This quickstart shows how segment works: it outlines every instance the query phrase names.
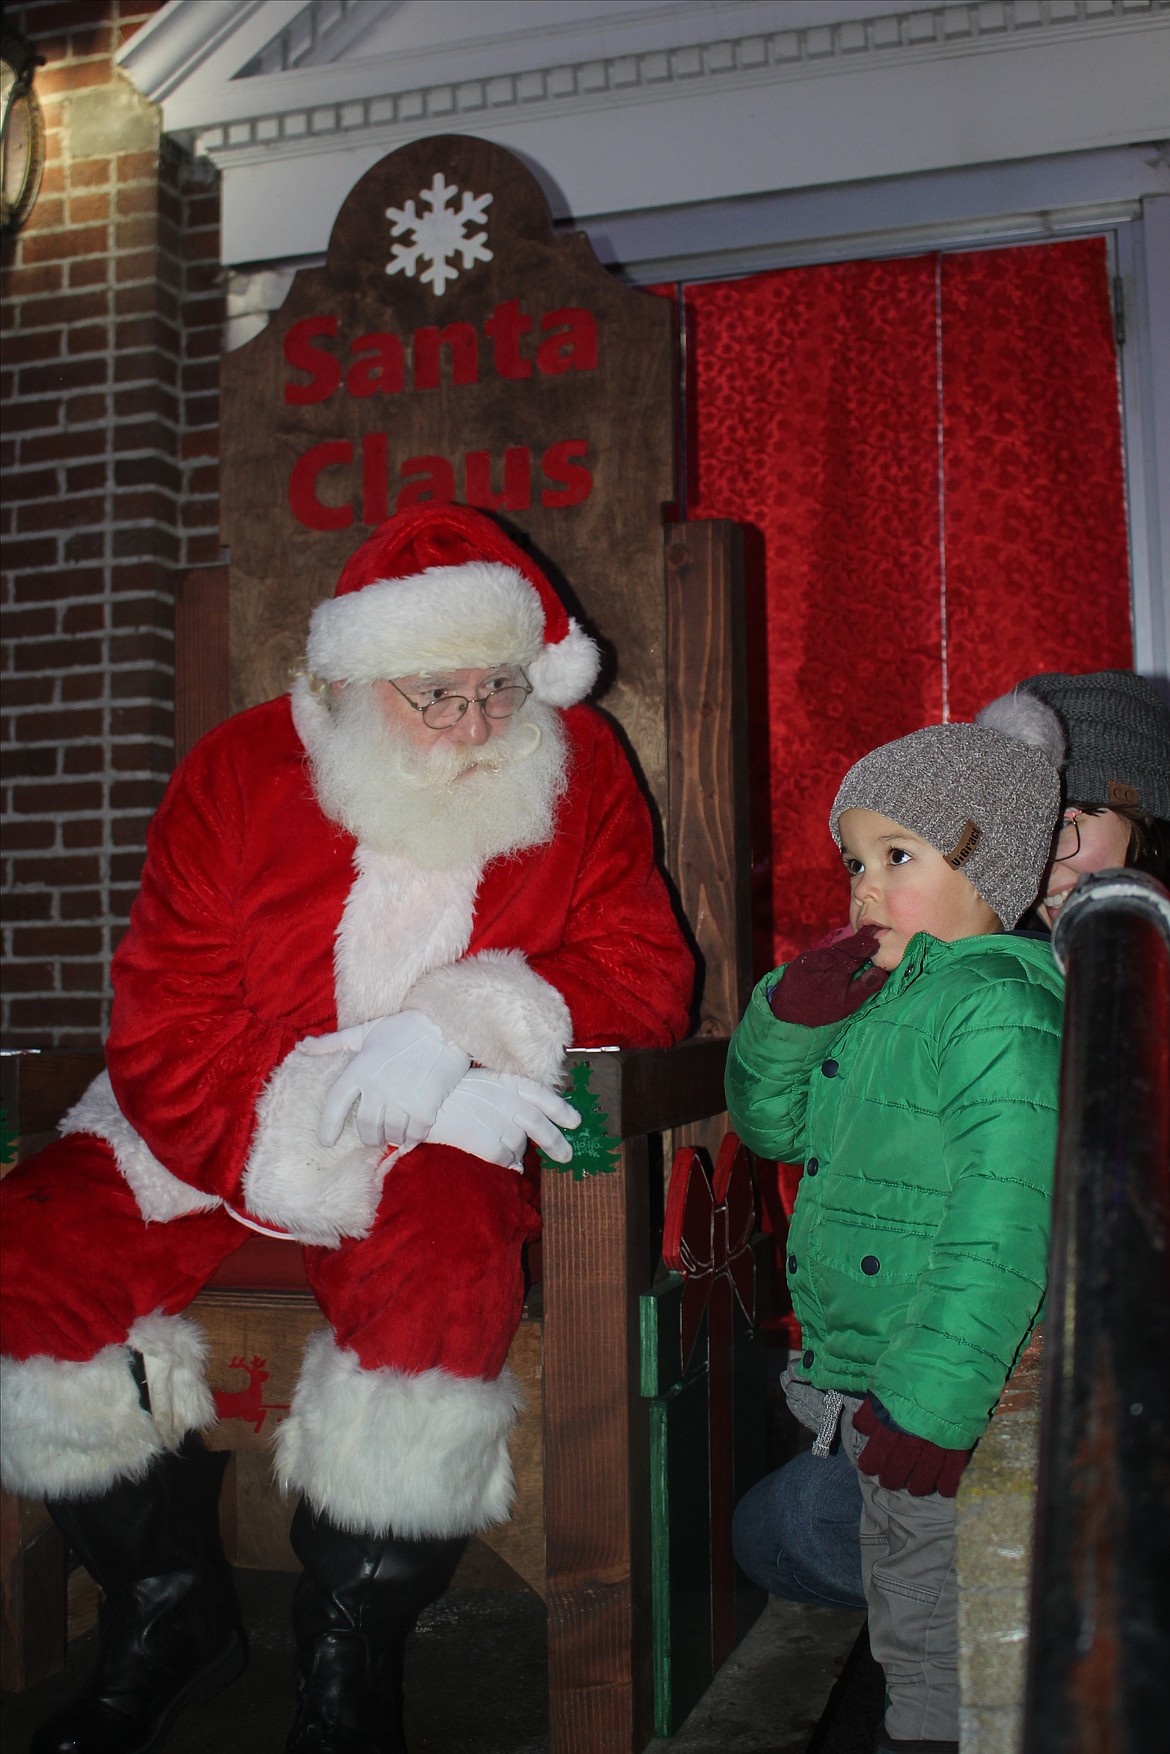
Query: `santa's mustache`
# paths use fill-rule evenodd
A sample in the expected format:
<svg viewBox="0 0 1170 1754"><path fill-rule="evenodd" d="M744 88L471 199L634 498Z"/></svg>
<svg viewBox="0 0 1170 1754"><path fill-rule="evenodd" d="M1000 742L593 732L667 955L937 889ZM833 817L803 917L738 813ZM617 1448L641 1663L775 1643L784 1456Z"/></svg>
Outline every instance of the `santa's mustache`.
<svg viewBox="0 0 1170 1754"><path fill-rule="evenodd" d="M477 745L438 738L432 746L387 723L381 704L368 686L355 685L332 697L325 716L309 722L308 745L314 788L326 815L346 828L362 845L403 856L434 869L464 867L548 841L567 778L565 736L556 710L533 701Z"/></svg>
<svg viewBox="0 0 1170 1754"><path fill-rule="evenodd" d="M541 726L531 720L519 720L510 726L506 740L493 740L479 747L468 745L440 745L424 753L415 752L399 743L394 743L391 754L391 766L395 776L405 784L420 790L430 790L455 782L473 770L488 773L497 773L533 755L541 744L543 734Z"/></svg>

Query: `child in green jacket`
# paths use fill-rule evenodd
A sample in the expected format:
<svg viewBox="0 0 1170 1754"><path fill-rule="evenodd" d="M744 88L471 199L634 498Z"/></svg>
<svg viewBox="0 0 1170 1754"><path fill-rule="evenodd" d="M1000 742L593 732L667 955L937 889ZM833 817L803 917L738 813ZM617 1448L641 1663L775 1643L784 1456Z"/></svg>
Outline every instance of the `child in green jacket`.
<svg viewBox="0 0 1170 1754"><path fill-rule="evenodd" d="M789 1236L788 1280L805 1347L784 1384L793 1412L819 1434L813 1453L827 1455L836 1442L858 1471L861 1568L873 1652L886 1674L887 1710L879 1750L957 1750L958 1710L954 1497L963 1468L1037 1319L1046 1281L1059 1071L1062 983L1046 942L1006 936L1035 895L1057 821L1062 740L1057 719L1040 701L1016 696L992 704L976 724L932 726L873 751L848 771L832 807L829 824L851 878L849 929L762 980L730 1045L726 1090L732 1125L760 1156L805 1163Z"/></svg>

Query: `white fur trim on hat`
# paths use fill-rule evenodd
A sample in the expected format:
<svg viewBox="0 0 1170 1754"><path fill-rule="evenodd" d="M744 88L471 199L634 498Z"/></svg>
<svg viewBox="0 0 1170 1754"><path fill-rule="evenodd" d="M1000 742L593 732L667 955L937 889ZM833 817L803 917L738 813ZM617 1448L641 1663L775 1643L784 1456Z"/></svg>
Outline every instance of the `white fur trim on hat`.
<svg viewBox="0 0 1170 1754"><path fill-rule="evenodd" d="M62 1136L87 1133L103 1140L111 1148L118 1169L130 1187L142 1216L148 1222L165 1222L190 1214L212 1210L222 1203L217 1195L205 1193L174 1176L160 1163L120 1111L108 1073L103 1071L65 1116L59 1129Z"/></svg>
<svg viewBox="0 0 1170 1754"><path fill-rule="evenodd" d="M214 1400L203 1372L207 1341L195 1322L157 1312L134 1323L124 1344L107 1345L86 1362L61 1361L41 1354L25 1360L0 1359L0 1389L4 1414L0 1430L0 1471L7 1490L25 1496L84 1498L98 1496L120 1481L141 1478L162 1451L177 1449L188 1431L209 1429L215 1422ZM136 1350L143 1356L152 1411L143 1409L127 1351Z"/></svg>
<svg viewBox="0 0 1170 1754"><path fill-rule="evenodd" d="M430 568L409 578L374 581L363 588L319 603L311 617L307 656L311 672L328 681L370 681L389 676L424 675L447 669L488 666L507 662L531 664L542 646L544 615L538 594L516 569L497 562L470 561L458 566Z"/></svg>
<svg viewBox="0 0 1170 1754"><path fill-rule="evenodd" d="M448 1040L463 1048L478 1064L491 1070L529 1077L544 1084L552 1084L563 1072L565 1050L572 1041L572 1023L567 1003L556 989L532 970L521 951L487 950L431 972L416 983L403 1003L430 1016Z"/></svg>
<svg viewBox="0 0 1170 1754"><path fill-rule="evenodd" d="M380 580L318 604L311 617L306 661L311 672L325 681L366 681L512 663L525 667L538 698L553 706L569 706L584 698L597 678L601 658L594 643L573 620L566 638L552 647L544 644L544 609L537 591L518 570L499 562L469 561L457 566L435 567L405 579Z"/></svg>
<svg viewBox="0 0 1170 1754"><path fill-rule="evenodd" d="M309 669L327 682L374 682L385 675L429 675L436 670L458 670L496 663L532 663L544 638L544 612L538 595L519 572L496 561L465 561L461 567L430 567L409 579L378 579L364 588L317 604L309 624Z"/></svg>
<svg viewBox="0 0 1170 1754"><path fill-rule="evenodd" d="M518 1384L506 1368L495 1381L458 1377L438 1368L411 1375L388 1368L364 1371L354 1353L338 1347L328 1333L317 1333L307 1342L289 1416L276 1431L277 1470L283 1488L303 1492L315 1510L349 1532L370 1535L396 1534L409 1539L448 1538L473 1533L508 1519L515 1494L508 1443L522 1400Z"/></svg>

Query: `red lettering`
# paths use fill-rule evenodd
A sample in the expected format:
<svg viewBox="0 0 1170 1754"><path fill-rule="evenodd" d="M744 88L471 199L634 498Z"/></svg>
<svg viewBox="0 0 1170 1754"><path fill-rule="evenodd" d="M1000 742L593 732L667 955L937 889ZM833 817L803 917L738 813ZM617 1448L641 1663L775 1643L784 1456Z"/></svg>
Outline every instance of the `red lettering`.
<svg viewBox="0 0 1170 1754"><path fill-rule="evenodd" d="M432 389L440 386L440 351L443 346L450 346L453 385L478 382L478 337L473 326L465 322L457 322L440 329L433 327L420 329L412 336L414 369L413 385L415 389Z"/></svg>
<svg viewBox="0 0 1170 1754"><path fill-rule="evenodd" d="M430 455L406 459L401 466L401 477L406 484L399 493L396 502L396 510L401 511L411 506L433 500L442 503L454 503L456 496L453 466L442 456Z"/></svg>
<svg viewBox="0 0 1170 1754"><path fill-rule="evenodd" d="M575 307L567 307L541 316L541 329L549 332L539 345L536 364L544 374L558 374L571 370L582 371L596 369L598 356L597 325L594 316L586 310Z"/></svg>
<svg viewBox="0 0 1170 1754"><path fill-rule="evenodd" d="M323 504L317 495L317 480L326 468L353 462L353 444L345 440L324 442L312 447L298 458L291 472L289 482L289 503L295 517L306 528L318 531L340 530L348 527L355 521L352 504L333 506Z"/></svg>
<svg viewBox="0 0 1170 1754"><path fill-rule="evenodd" d="M363 525L378 526L389 516L388 499L388 436L384 431L364 434L362 443L363 465Z"/></svg>
<svg viewBox="0 0 1170 1754"><path fill-rule="evenodd" d="M503 475L503 491L497 495L492 489L492 453L485 451L470 452L465 457L465 500L467 504L483 509L513 511L526 509L530 505L531 489L531 461L527 447L507 447L504 452Z"/></svg>
<svg viewBox="0 0 1170 1754"><path fill-rule="evenodd" d="M310 373L312 381L307 384L285 383L284 398L287 404L300 405L322 402L330 397L341 382L342 368L338 359L328 351L314 346L313 342L317 336L337 336L339 319L335 316L316 316L302 319L290 327L284 339L284 353L287 363L296 370Z"/></svg>
<svg viewBox="0 0 1170 1754"><path fill-rule="evenodd" d="M350 395L361 399L379 393L397 393L404 389L404 349L400 338L390 333L377 332L357 337L350 346L354 359L346 376L346 389Z"/></svg>
<svg viewBox="0 0 1170 1754"><path fill-rule="evenodd" d="M541 504L549 508L565 507L581 503L591 494L593 479L591 472L575 459L586 457L588 452L587 441L565 441L556 442L546 450L541 461L546 478L563 485L560 491L545 487L541 493Z"/></svg>
<svg viewBox="0 0 1170 1754"><path fill-rule="evenodd" d="M484 324L485 333L493 340L493 361L497 373L506 379L524 379L532 375L533 367L532 362L522 357L519 346L521 336L532 330L532 318L519 310L519 299L513 299L496 307L492 315Z"/></svg>

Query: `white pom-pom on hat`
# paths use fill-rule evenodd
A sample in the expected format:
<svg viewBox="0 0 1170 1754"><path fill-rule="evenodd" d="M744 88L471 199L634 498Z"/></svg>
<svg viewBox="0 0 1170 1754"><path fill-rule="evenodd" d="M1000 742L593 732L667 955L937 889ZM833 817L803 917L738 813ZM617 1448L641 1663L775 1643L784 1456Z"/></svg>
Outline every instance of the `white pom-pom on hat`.
<svg viewBox="0 0 1170 1754"><path fill-rule="evenodd" d="M1034 695L1015 689L988 703L976 716L974 723L982 728L993 730L1039 750L1046 755L1054 766L1059 767L1065 755L1065 740L1062 726L1056 713Z"/></svg>

